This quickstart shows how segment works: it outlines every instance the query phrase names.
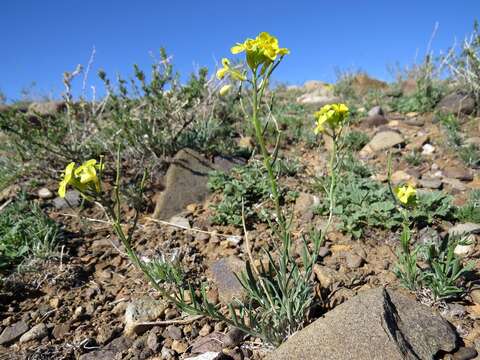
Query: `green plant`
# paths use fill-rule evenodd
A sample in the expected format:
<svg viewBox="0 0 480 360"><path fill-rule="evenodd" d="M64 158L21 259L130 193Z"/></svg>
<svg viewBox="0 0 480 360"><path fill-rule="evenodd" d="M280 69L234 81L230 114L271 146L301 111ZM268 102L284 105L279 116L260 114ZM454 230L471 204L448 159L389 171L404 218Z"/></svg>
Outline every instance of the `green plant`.
<svg viewBox="0 0 480 360"><path fill-rule="evenodd" d="M469 198L466 204L462 206L457 209L456 215L460 221L467 222L480 223L480 190L472 190L470 193Z"/></svg>
<svg viewBox="0 0 480 360"><path fill-rule="evenodd" d="M389 193L388 188L377 182L352 172L344 172L339 178L337 188L336 205L333 211L340 221L340 230L350 234L356 238L360 238L363 234L365 228L372 227L390 229L400 226L401 220L400 216L395 212L395 204L391 199ZM326 184L324 179L317 179L316 189L320 190L324 189ZM319 213L323 214L326 210L325 204L321 204L316 210Z"/></svg>
<svg viewBox="0 0 480 360"><path fill-rule="evenodd" d="M419 213L428 212L428 207L437 204L436 210L444 217L451 211L450 205L443 194L418 194L416 189L411 185L392 188L391 183L391 156L388 160L388 176L390 192L396 209L403 219L402 225L403 229L400 240L400 247L397 253L398 260L394 271L403 286L412 291L419 291L425 288L429 289L429 293L433 301L445 300L457 296L464 291L458 286L462 277L475 266L471 263L464 266L459 257L455 255L454 251L457 245L466 245L467 243L463 237L455 235L446 237L439 243L433 242L412 246L410 228L411 224L410 219L415 218ZM427 267L419 267L418 258L421 253Z"/></svg>
<svg viewBox="0 0 480 360"><path fill-rule="evenodd" d="M460 125L457 118L454 114L448 113L446 114L442 113L438 113L437 116L439 120L446 132L447 141L450 146L457 147L461 146L463 140L460 134Z"/></svg>
<svg viewBox="0 0 480 360"><path fill-rule="evenodd" d="M120 143L124 149L123 153L138 156L150 155L157 158L167 155L171 155L181 148L188 147L210 153L235 153L236 147L232 139L233 130L225 102L212 89L206 68L201 68L197 74L192 74L185 85L180 84L179 74L174 72L174 68L166 51L162 47L159 61L153 64L149 78L138 66L134 64L134 77L128 81L118 76L118 89L117 91L104 71L99 71L99 77L104 83L109 95L105 106L108 111L108 121L103 125L101 134L103 141L113 146Z"/></svg>
<svg viewBox="0 0 480 360"><path fill-rule="evenodd" d="M403 219L397 211L395 202L392 198L389 187L369 178L371 171L350 155L344 156L339 179L337 186L336 205L333 212L339 219L339 229L359 239L367 228L395 229L401 226ZM440 220L451 220L455 218L455 209L452 204L452 198L443 192L420 193L416 199L420 205L408 213L408 221L417 226L422 227ZM317 178L315 187L316 191L322 191L328 184L328 179ZM321 204L316 209L317 213L324 214L327 210L325 204Z"/></svg>
<svg viewBox="0 0 480 360"><path fill-rule="evenodd" d="M479 25L477 20L475 20L472 33L466 37L461 46L459 52L454 48L451 49L444 58L444 62L448 65L451 74L455 80L458 88L472 96L477 106L480 104L480 40Z"/></svg>
<svg viewBox="0 0 480 360"><path fill-rule="evenodd" d="M263 170L263 166L261 162L253 160L246 165L234 167L228 174L221 171L212 172L209 176L208 186L211 191L221 193L222 197L220 202L211 206L214 210L212 221L216 224L242 226L242 216L249 226L253 221L258 220L265 221L269 220L268 212L265 207L259 206L268 199L270 192L269 181ZM273 166L276 179L285 176L293 176L301 169L301 164L297 161L289 159L277 158ZM280 194L282 202L287 200L288 191L285 188Z"/></svg>
<svg viewBox="0 0 480 360"><path fill-rule="evenodd" d="M422 273L417 264L420 248L416 247L412 251L410 242L411 238L411 233L407 224L403 224L402 231L400 238L400 248L397 252L397 256L398 260L393 271L403 286L412 291L418 290L420 286L422 278Z"/></svg>
<svg viewBox="0 0 480 360"><path fill-rule="evenodd" d="M346 150L349 151L358 151L362 149L369 141L369 137L366 133L358 131L351 131L345 135L343 142L343 146L345 146Z"/></svg>
<svg viewBox="0 0 480 360"><path fill-rule="evenodd" d="M463 276L474 268L475 264L471 262L464 265L459 257L455 255L454 251L457 245L468 245L469 243L466 238L460 235L446 236L439 244L432 243L426 244L422 250L426 262L428 267L423 273L423 279L424 285L431 290L434 300L444 300L457 297L464 292L464 288L459 286L459 282Z"/></svg>
<svg viewBox="0 0 480 360"><path fill-rule="evenodd" d="M12 203L6 206L0 213L0 271L8 270L19 264L26 258L45 258L53 254L61 238L61 233L59 228L54 221L48 218L37 205L27 200L25 194L23 194Z"/></svg>
<svg viewBox="0 0 480 360"><path fill-rule="evenodd" d="M480 165L480 150L478 146L479 145L472 144L468 144L470 145L462 146L459 150L459 156L466 165L470 167L478 168Z"/></svg>
<svg viewBox="0 0 480 360"><path fill-rule="evenodd" d="M218 191L222 193L222 198L220 202L212 206L215 212L212 218L213 222L217 224L230 224L238 226L242 226L242 217L243 215L248 224L255 219L261 218L265 221L265 213L260 212L255 209L255 205L267 199L269 194L269 186L268 179L262 170L262 164L257 161L251 161L248 165L234 167L228 174L220 171L214 172L209 176L208 186L213 192ZM244 211L242 215L242 203Z"/></svg>
<svg viewBox="0 0 480 360"><path fill-rule="evenodd" d="M452 204L453 197L440 191L432 191L430 192L422 192L417 195L417 206L410 210L408 215L410 220L420 226L433 224L435 221L440 219L445 220L455 220L455 208Z"/></svg>
<svg viewBox="0 0 480 360"><path fill-rule="evenodd" d="M440 77L442 70L442 66L428 49L427 53L422 63L411 70L408 77L416 80L416 91L411 95L393 99L391 105L393 109L403 113L412 112L427 112L433 110L435 106L441 99L445 92L445 86L440 79Z"/></svg>
<svg viewBox="0 0 480 360"><path fill-rule="evenodd" d="M419 292L424 288L428 288L434 301L446 300L457 297L463 293L465 289L458 285L464 275L474 268L474 262L463 265L461 259L453 253L457 245L465 245L468 243L459 236L447 236L438 244L434 243L424 244L414 246L413 251L410 242L410 231L407 225L404 224L400 240L400 248L397 254L398 260L394 272L404 287L414 292ZM422 268L418 265L420 254L427 266Z"/></svg>
<svg viewBox="0 0 480 360"><path fill-rule="evenodd" d="M404 157L406 162L412 166L417 166L421 165L423 161L421 153L420 153L417 151L414 150L408 154Z"/></svg>
<svg viewBox="0 0 480 360"><path fill-rule="evenodd" d="M62 182L79 190L86 200L101 203L112 224L113 229L133 263L141 270L156 289L180 309L191 314L207 316L237 327L247 333L262 338L268 343L278 345L287 337L303 325L308 309L314 298L311 279L319 248L323 240L323 234L313 234L305 244L302 257L303 263L301 268L291 252L292 240L288 222L281 208L281 195L275 170L276 150L271 155L266 148L263 127L260 121L263 96L272 73L289 50L278 47L278 40L267 33L262 33L254 40L249 40L232 48L232 53L247 51L247 64L252 73L249 80L245 72L230 67L230 62L226 59L222 60L223 68L216 73L220 79L227 75L239 81L247 81L252 88L252 109L249 118L255 130L256 138L259 145L270 193L269 199L273 202L274 220L270 223L273 231L279 241L274 243L275 253L265 252L269 260L268 267L258 268L255 264L244 222L246 251L249 259L246 266L246 272L238 276L248 295L246 301L235 300L233 304L229 304L227 314L207 300L205 284L183 282L181 277L163 259L157 264L149 265L139 258L132 246L132 235L136 228L138 217L138 210L127 234L122 226L122 219L120 197L120 151L117 156L117 173L113 197L102 190L102 178L103 164L90 159L78 168L69 164L66 168ZM333 131L332 137L336 145L335 129L348 114L348 109L343 105L347 112L327 114L326 119ZM331 182L329 197L333 206L335 177L334 166L337 152L333 151L330 162ZM138 191L142 193L145 175ZM232 87L222 88L223 94ZM199 292L194 290L194 286L200 286ZM336 120L332 124L332 114ZM328 224L333 219L331 213Z"/></svg>

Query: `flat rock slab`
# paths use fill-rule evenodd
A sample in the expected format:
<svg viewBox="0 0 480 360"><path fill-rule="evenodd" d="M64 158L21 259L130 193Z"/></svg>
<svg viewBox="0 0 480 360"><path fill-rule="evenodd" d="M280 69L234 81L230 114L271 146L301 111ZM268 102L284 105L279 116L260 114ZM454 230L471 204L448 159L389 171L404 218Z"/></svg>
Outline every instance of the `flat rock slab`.
<svg viewBox="0 0 480 360"><path fill-rule="evenodd" d="M7 345L15 341L19 338L25 333L29 330L29 325L28 327L27 323L22 320L22 321L17 322L10 326L6 327L2 333L0 335L0 345Z"/></svg>
<svg viewBox="0 0 480 360"><path fill-rule="evenodd" d="M436 110L457 114L459 113L470 114L474 111L475 107L475 102L473 98L467 95L459 93L452 93L446 96L436 105Z"/></svg>
<svg viewBox="0 0 480 360"><path fill-rule="evenodd" d="M454 235L473 234L480 234L480 224L472 223L459 223L454 226L448 230L449 235Z"/></svg>
<svg viewBox="0 0 480 360"><path fill-rule="evenodd" d="M382 131L377 133L366 146L371 147L369 148L375 152L391 148L398 145L403 144L404 142L403 136L399 133L395 131L389 130L385 130L387 131Z"/></svg>
<svg viewBox="0 0 480 360"><path fill-rule="evenodd" d="M324 316L291 337L269 356L268 360L288 360L292 359L313 360L331 360L344 359L367 360L391 360L420 359L431 360L441 351L450 352L456 348L457 336L452 326L429 308L396 292L382 288L376 288L362 293L335 308Z"/></svg>
<svg viewBox="0 0 480 360"><path fill-rule="evenodd" d="M242 160L224 157L216 157L214 162L209 160L199 153L190 149L181 149L174 157L167 171L166 175L165 188L159 196L155 207L154 217L158 219L168 219L183 212L186 206L193 203L200 203L204 201L209 192L207 185L208 181L208 175L215 170L229 171L233 166L243 164Z"/></svg>
<svg viewBox="0 0 480 360"><path fill-rule="evenodd" d="M145 324L157 320L163 313L167 306L166 302L149 298L144 298L142 299L134 300L127 305L125 312L125 327L124 331L125 335L130 336L134 334L142 334L147 330L154 326Z"/></svg>
<svg viewBox="0 0 480 360"><path fill-rule="evenodd" d="M229 256L231 257L222 258L211 263L209 267L209 272L218 289L219 297L222 302L228 304L235 298L241 299L246 292L234 274L239 274L245 270L245 263L235 256Z"/></svg>

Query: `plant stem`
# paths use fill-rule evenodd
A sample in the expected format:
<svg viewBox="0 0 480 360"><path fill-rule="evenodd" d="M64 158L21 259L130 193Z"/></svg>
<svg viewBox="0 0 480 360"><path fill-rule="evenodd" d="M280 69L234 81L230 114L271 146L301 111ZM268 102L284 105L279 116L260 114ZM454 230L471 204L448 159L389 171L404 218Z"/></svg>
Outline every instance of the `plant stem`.
<svg viewBox="0 0 480 360"><path fill-rule="evenodd" d="M330 176L330 186L328 194L329 202L329 215L327 223L323 232L322 233L322 238L324 238L330 228L333 217L333 213L335 205L335 198L336 176L335 164L337 155L337 138L333 132L332 139L332 149L330 158L328 171Z"/></svg>
<svg viewBox="0 0 480 360"><path fill-rule="evenodd" d="M265 140L263 136L260 121L258 117L260 106L261 96L259 99L259 93L263 93L266 83L265 78L260 89L258 87L258 80L256 71L253 72L253 99L252 120L255 130L256 137L259 144L263 159L263 162L268 174L272 195L274 202L277 219L278 224L283 235L286 231L286 224L284 216L280 206L280 199L278 187L271 160L271 157L266 147Z"/></svg>

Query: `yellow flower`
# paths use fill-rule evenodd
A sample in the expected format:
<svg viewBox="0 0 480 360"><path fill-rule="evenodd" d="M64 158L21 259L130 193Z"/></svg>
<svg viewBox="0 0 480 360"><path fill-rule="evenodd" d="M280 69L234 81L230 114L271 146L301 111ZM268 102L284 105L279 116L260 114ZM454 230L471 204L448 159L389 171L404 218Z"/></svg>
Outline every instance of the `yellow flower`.
<svg viewBox="0 0 480 360"><path fill-rule="evenodd" d="M97 162L94 158L85 162L75 170L75 176L79 178L80 184L85 185L92 183L94 184L96 190L100 192L100 183L97 174L97 170L103 169L103 164L97 164Z"/></svg>
<svg viewBox="0 0 480 360"><path fill-rule="evenodd" d="M226 58L222 58L222 63L223 67L218 70L216 74L217 78L221 81L226 75L230 75L234 80L238 80L241 81L246 80L245 76L239 71L234 69L230 67L230 61Z"/></svg>
<svg viewBox="0 0 480 360"><path fill-rule="evenodd" d="M72 162L67 165L65 170L63 174L63 177L59 185L58 193L61 198L64 198L66 194L66 189L69 184L74 180L74 176L73 171L76 163Z"/></svg>
<svg viewBox="0 0 480 360"><path fill-rule="evenodd" d="M330 129L335 130L342 127L345 122L348 118L349 114L349 110L347 106L342 103L337 104L331 104L323 106L319 111L315 112L316 123L316 127L313 131L317 134L325 131L325 125L327 125Z"/></svg>
<svg viewBox="0 0 480 360"><path fill-rule="evenodd" d="M223 96L229 93L232 87L232 85L230 84L226 84L228 85L225 85L221 88L219 92L220 96Z"/></svg>
<svg viewBox="0 0 480 360"><path fill-rule="evenodd" d="M255 69L262 64L267 66L273 62L280 55L281 57L290 53L289 49L285 48L280 48L278 44L278 39L266 32L262 32L254 39L248 39L242 43L238 43L234 46L231 49L232 54L236 54L246 51L247 62L251 69Z"/></svg>
<svg viewBox="0 0 480 360"><path fill-rule="evenodd" d="M223 67L217 71L216 75L219 80L223 79L230 69L230 62L227 58L223 58L222 61L222 63Z"/></svg>
<svg viewBox="0 0 480 360"><path fill-rule="evenodd" d="M83 196L87 198L87 194L83 193L88 189L88 187L93 185L96 192L100 191L100 181L97 175L97 170L103 170L104 166L103 163L98 164L94 158L83 163L82 165L75 169L75 163L73 162L69 163L63 173L62 179L59 185L58 193L60 197L65 198L67 186L70 185L79 191Z"/></svg>
<svg viewBox="0 0 480 360"><path fill-rule="evenodd" d="M410 184L406 185L400 186L394 189L395 194L400 202L405 205L410 204L411 204L415 201L416 195L417 190Z"/></svg>

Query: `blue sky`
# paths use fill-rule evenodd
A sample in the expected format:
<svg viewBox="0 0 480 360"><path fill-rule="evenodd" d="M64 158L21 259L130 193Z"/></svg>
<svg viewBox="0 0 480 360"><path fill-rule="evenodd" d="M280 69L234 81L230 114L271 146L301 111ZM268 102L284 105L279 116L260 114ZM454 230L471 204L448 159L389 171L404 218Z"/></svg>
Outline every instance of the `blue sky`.
<svg viewBox="0 0 480 360"><path fill-rule="evenodd" d="M312 1L256 0L226 1L138 0L134 1L120 0L3 0L0 9L0 32L3 36L0 45L0 88L10 100L21 98L21 91L35 81L34 93L58 97L63 90L61 79L64 71L73 70L78 63L86 64L94 45L97 51L89 82L102 91L95 74L102 67L112 77L118 72L127 78L132 72L132 64L137 63L147 71L152 61L149 54L164 46L173 57L176 68L185 75L201 66L214 67L216 61L229 54L230 45L266 30L280 39L280 45L291 49L291 53L276 73L276 80L293 84L312 79L335 81L335 69L361 69L378 78L390 80L386 65L408 65L414 62L416 54L423 55L436 21L440 24L432 46L434 50L446 49L455 39L460 40L471 31L475 16L480 15L480 1L410 0L403 1L371 0Z"/></svg>

